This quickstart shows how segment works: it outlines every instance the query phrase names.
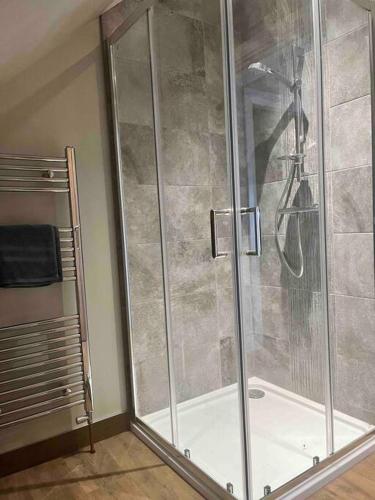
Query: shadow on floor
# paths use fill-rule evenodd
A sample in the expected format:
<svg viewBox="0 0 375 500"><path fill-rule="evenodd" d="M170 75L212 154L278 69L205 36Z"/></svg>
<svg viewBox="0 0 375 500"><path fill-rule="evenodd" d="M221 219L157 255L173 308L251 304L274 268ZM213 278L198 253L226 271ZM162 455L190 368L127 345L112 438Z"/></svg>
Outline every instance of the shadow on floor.
<svg viewBox="0 0 375 500"><path fill-rule="evenodd" d="M0 486L0 496L8 494L40 489L45 488L51 488L57 486L71 485L72 484L87 481L98 480L122 475L132 473L141 472L147 470L163 467L167 466L163 464L157 464L150 466L141 467L132 469L122 470L100 474L96 474L91 476L86 476L63 479L56 481L46 482L35 484L6 488L2 489Z"/></svg>

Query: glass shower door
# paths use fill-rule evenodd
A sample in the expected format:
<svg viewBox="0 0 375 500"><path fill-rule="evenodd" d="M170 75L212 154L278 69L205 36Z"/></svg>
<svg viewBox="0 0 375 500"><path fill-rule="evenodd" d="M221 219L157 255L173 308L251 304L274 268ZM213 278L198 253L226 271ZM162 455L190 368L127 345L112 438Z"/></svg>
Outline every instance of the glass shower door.
<svg viewBox="0 0 375 500"><path fill-rule="evenodd" d="M326 285L323 220L324 208L321 179L323 166L319 156L318 111L320 104L316 91L317 65L313 25L312 0L301 0L288 2L253 0L227 3L229 20L229 52L233 115L234 159L241 314L241 325L246 353L248 389L249 433L251 460L251 487L254 498L259 498L282 485L314 465L331 451L332 436L326 320Z"/></svg>
<svg viewBox="0 0 375 500"><path fill-rule="evenodd" d="M111 58L113 81L113 92L118 160L118 177L120 193L124 254L127 270L126 281L130 338L134 408L136 418L146 423L166 440L172 443L171 409L167 338L165 286L163 277L162 254L162 241L160 200L158 188L158 177L155 141L155 129L153 108L151 62L149 44L149 29L147 11L111 45ZM150 414L168 417L159 426L147 420Z"/></svg>
<svg viewBox="0 0 375 500"><path fill-rule="evenodd" d="M163 251L168 273L169 314L171 349L176 403L175 426L177 430L176 447L204 472L237 497L245 498L243 485L242 434L238 379L239 370L235 320L236 302L233 292L232 271L232 217L224 107L224 84L222 51L220 5L220 0L207 0L200 2L186 0L182 2L162 2L154 7L151 14L152 52L155 74L159 144L158 163L159 178L162 185L166 231L166 244ZM148 421L155 427L162 425L160 414L148 416Z"/></svg>

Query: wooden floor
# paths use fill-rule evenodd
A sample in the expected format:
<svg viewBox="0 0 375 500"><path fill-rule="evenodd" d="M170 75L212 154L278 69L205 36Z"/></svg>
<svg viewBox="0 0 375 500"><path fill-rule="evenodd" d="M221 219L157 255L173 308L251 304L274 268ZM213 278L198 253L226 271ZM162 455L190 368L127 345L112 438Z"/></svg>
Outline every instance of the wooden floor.
<svg viewBox="0 0 375 500"><path fill-rule="evenodd" d="M171 469L162 463L160 459L130 432L126 432L96 444L96 454L85 452L52 461L18 473L0 479L0 499L67 500L75 499L96 500L115 499L196 500L203 498L185 482Z"/></svg>
<svg viewBox="0 0 375 500"><path fill-rule="evenodd" d="M339 477L324 488L318 492L311 496L309 500L331 500L335 499L350 500L364 500L375 499L375 454L370 456Z"/></svg>
<svg viewBox="0 0 375 500"><path fill-rule="evenodd" d="M198 500L203 498L186 483L130 432L126 432L96 444L97 452L93 455L85 451L49 462L27 470L0 479L0 499L35 500L55 500L88 499L97 500L113 499ZM312 496L309 500L356 500L375 499L375 455L372 455Z"/></svg>

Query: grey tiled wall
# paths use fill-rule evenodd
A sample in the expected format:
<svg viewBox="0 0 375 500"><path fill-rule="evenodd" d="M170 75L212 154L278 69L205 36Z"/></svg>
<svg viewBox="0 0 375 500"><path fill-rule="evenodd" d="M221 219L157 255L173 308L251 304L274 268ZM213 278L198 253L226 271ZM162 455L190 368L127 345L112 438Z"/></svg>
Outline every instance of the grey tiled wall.
<svg viewBox="0 0 375 500"><path fill-rule="evenodd" d="M163 282L161 260L161 247L155 154L151 93L150 66L148 48L146 19L142 18L133 26L115 46L115 58L118 87L118 105L123 166L123 187L125 203L126 234L132 329L132 346L134 365L136 408L139 416L167 407L169 403L168 388L168 373Z"/></svg>
<svg viewBox="0 0 375 500"><path fill-rule="evenodd" d="M327 192L331 322L331 333L334 353L334 408L375 425L375 395L373 389L373 382L375 375L375 326L373 223L373 197L371 115L369 37L367 13L349 0L326 0L326 25L325 64L326 72L325 91L327 102L326 116L328 136Z"/></svg>
<svg viewBox="0 0 375 500"><path fill-rule="evenodd" d="M220 25L220 4L217 0L189 1L165 0L156 12L156 32L160 93L160 115L162 130L162 157L166 197L167 243L171 301L171 317L178 401L183 401L219 388L234 381L235 372L233 338L233 306L230 263L227 259L215 262L211 256L209 213L211 208L225 208L229 206L226 167L226 150L224 120L224 99ZM219 245L222 250L227 243L228 228L224 220L218 224Z"/></svg>
<svg viewBox="0 0 375 500"><path fill-rule="evenodd" d="M330 326L333 365L335 409L375 424L375 397L370 385L375 376L374 283L373 215L373 199L370 76L367 14L350 0L324 0L325 41L324 46L324 82L326 165L326 185ZM249 375L255 375L318 401L323 401L325 347L321 323L320 268L318 219L304 217L301 225L305 240L304 250L306 270L302 280L293 279L281 264L275 247L273 221L276 205L285 184L285 171L275 157L289 153L293 145L293 131L288 129L284 140L275 145L268 162L266 150L256 160L266 172L257 169L258 187L258 201L262 210L263 244L263 255L260 267L259 310L253 309L249 348ZM306 58L303 79L304 109L310 122L309 137L306 146L305 204L318 203L317 186L316 126L313 89L314 68L309 42L305 39ZM276 105L271 110L262 106L254 109L255 147L271 136L280 117L280 111ZM255 55L251 62L267 57L274 57L272 64L282 64L271 52L283 52L276 43L289 40L276 22L272 25L273 43ZM286 246L293 257L296 229L291 217L286 229ZM263 12L263 30L270 30L271 5L269 14ZM289 21L293 27L292 11L298 5L291 2ZM288 104L281 88L276 90L282 97L284 109ZM245 36L252 36L243 20ZM291 74L286 61L283 70ZM259 80L259 89L265 81Z"/></svg>
<svg viewBox="0 0 375 500"><path fill-rule="evenodd" d="M173 340L178 397L181 402L236 381L236 368L233 329L233 297L230 259L212 261L209 225L209 209L229 207L224 128L223 89L218 0L164 0L156 13L156 33L161 103L162 166L164 175L167 224L167 242ZM331 331L334 357L335 408L375 424L375 398L371 386L375 373L375 351L374 318L375 314L369 73L366 15L350 0L325 0L326 43L324 47L325 83L327 218ZM254 106L254 130L258 199L262 211L263 233L263 258L249 264L244 285L249 291L245 311L247 315L249 373L318 401L323 401L325 348L321 324L320 267L318 221L315 215L302 216L301 223L306 269L302 280L293 279L282 266L275 246L274 217L277 202L285 185L287 170L278 157L290 153L293 146L293 131L291 125L269 152L267 142L291 98L264 80L258 82L258 89L281 95L282 99L274 108ZM144 414L168 406L168 388L159 225L149 69L142 28L135 25L131 42L120 49L119 68L122 133L135 362L139 413ZM260 44L250 44L252 63L275 48L280 51L279 68L291 75L290 58L284 46L290 47L296 29L306 50L303 93L305 110L310 122L306 153L306 177L298 192L299 204L318 203L315 98L312 90L314 74L308 11L299 0L277 3L259 1L237 21L239 42L246 47L246 37ZM296 246L294 220L282 227L283 239L292 256ZM230 232L224 220L219 225L220 249L230 246Z"/></svg>
<svg viewBox="0 0 375 500"><path fill-rule="evenodd" d="M219 388L234 381L233 312L230 262L226 260L215 262L211 255L210 224L210 208L224 208L228 207L220 20L220 5L218 0L164 0L155 10L155 49L159 78L161 137L162 145L160 164L163 175L167 249L166 262L168 266L172 336L178 401L183 401ZM132 321L132 335L138 411L141 416L168 406L168 371L167 367L159 220L149 64L145 24L141 21L132 27L117 47L119 100L124 176L125 205ZM219 242L222 250L228 245L228 227L224 221L219 223Z"/></svg>

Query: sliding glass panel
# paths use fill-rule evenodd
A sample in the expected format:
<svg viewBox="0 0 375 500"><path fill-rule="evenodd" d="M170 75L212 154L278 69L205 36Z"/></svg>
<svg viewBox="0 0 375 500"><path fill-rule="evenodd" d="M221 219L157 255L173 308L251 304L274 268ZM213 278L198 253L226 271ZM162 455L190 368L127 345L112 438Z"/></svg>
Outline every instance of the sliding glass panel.
<svg viewBox="0 0 375 500"><path fill-rule="evenodd" d="M326 391L327 342L324 320L324 261L321 257L320 244L319 210L323 208L319 196L319 175L322 171L318 155L316 68L314 56L313 21L310 0L270 1L258 0L233 2L234 59L236 96L236 125L234 133L237 137L239 180L237 205L241 207L240 230L242 241L240 252L242 307L242 327L246 337L248 370L252 487L254 498L259 498L290 480L327 456L325 395ZM261 223L261 238L259 231L257 206Z"/></svg>
<svg viewBox="0 0 375 500"><path fill-rule="evenodd" d="M238 367L234 320L235 316L232 280L232 255L230 183L227 171L227 151L224 109L223 69L221 43L220 0L207 0L200 2L187 0L183 2L167 1L155 8L153 21L155 58L158 73L161 149L159 165L164 187L167 230L167 253L166 260L168 268L174 367L177 403L178 449L221 485L233 491L235 497L243 497L241 431L237 377ZM218 259L213 258L215 234L218 252L225 254ZM212 214L213 234L210 225L210 214L212 209L228 211ZM157 413L153 424L160 427L164 423ZM165 422L170 417L165 410Z"/></svg>
<svg viewBox="0 0 375 500"><path fill-rule="evenodd" d="M323 23L325 27L323 45L325 113L326 173L328 215L327 220L328 244L329 293L331 317L331 328L334 374L335 448L339 449L370 430L375 424L375 394L373 389L375 376L375 318L373 220L373 181L371 107L370 24L368 12L352 0L342 0L338 10L336 0L323 0Z"/></svg>
<svg viewBox="0 0 375 500"><path fill-rule="evenodd" d="M158 198L151 78L147 17L145 13L114 45L112 50L116 80L117 109L122 168L120 175L128 274L128 299L130 310L132 362L136 416L142 419L165 438L171 440L169 393L164 291L162 271L161 248L160 217ZM162 427L156 424L163 420Z"/></svg>

